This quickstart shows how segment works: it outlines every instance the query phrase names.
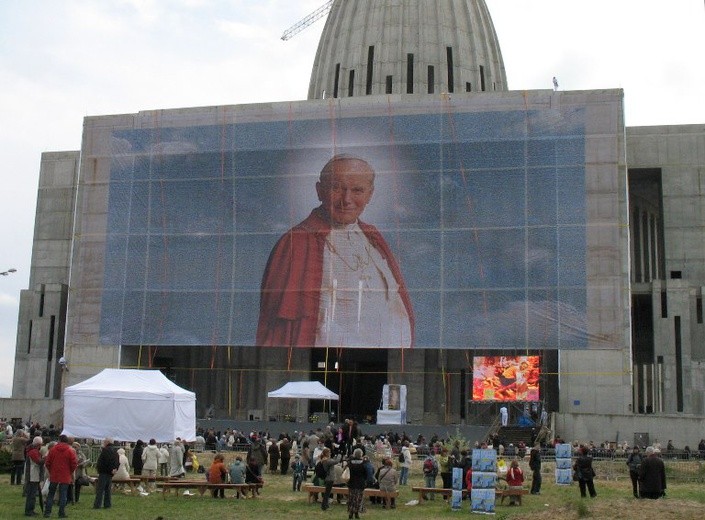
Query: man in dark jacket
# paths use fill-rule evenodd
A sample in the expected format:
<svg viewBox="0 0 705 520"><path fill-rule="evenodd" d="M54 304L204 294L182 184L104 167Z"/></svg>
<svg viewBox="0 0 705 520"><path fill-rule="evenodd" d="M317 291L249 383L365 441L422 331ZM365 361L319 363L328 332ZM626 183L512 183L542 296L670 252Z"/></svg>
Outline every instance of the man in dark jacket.
<svg viewBox="0 0 705 520"><path fill-rule="evenodd" d="M107 508L111 508L111 494L112 478L119 466L119 458L117 453L113 448L113 438L105 438L102 443L102 448L96 463L96 467L98 474L98 479L96 483L96 494L93 509L100 509L102 507Z"/></svg>
<svg viewBox="0 0 705 520"><path fill-rule="evenodd" d="M641 463L639 470L640 494L641 498L656 499L665 496L666 484L665 466L660 457L660 453L656 451L652 446L646 447L646 457Z"/></svg>
<svg viewBox="0 0 705 520"><path fill-rule="evenodd" d="M531 495L539 495L540 493L542 483L541 468L542 463L540 449L538 444L531 449L529 462L529 466L532 471Z"/></svg>
<svg viewBox="0 0 705 520"><path fill-rule="evenodd" d="M132 457L132 466L134 475L141 475L143 468L143 461L142 456L144 449L145 443L140 439L138 439L134 447Z"/></svg>
<svg viewBox="0 0 705 520"><path fill-rule="evenodd" d="M248 463L253 460L256 464L257 468L257 476L261 476L261 469L267 461L267 451L264 445L260 439L258 435L253 435L251 439L251 444L249 449L247 453L247 459Z"/></svg>
<svg viewBox="0 0 705 520"><path fill-rule="evenodd" d="M281 475L286 475L288 471L291 457L291 444L288 439L289 438L284 437L280 444Z"/></svg>
<svg viewBox="0 0 705 520"><path fill-rule="evenodd" d="M629 469L630 478L632 482L633 494L635 498L639 498L638 482L639 476L639 469L643 459L638 446L634 446L632 453L630 453L627 459L626 463Z"/></svg>

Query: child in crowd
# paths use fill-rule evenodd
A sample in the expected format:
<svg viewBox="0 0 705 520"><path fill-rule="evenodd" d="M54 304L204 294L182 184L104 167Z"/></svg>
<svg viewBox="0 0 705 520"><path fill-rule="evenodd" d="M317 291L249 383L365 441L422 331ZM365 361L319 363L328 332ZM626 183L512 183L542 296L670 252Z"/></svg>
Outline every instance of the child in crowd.
<svg viewBox="0 0 705 520"><path fill-rule="evenodd" d="M304 464L300 459L300 455L296 455L294 462L291 463L291 468L293 472L293 478L292 491L300 491L302 482L306 479L306 468Z"/></svg>

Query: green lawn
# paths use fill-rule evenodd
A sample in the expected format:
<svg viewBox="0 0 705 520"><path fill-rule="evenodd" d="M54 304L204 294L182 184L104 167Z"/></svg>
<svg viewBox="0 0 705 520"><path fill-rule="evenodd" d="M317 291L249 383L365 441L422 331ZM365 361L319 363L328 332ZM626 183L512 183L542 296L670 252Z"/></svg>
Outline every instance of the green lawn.
<svg viewBox="0 0 705 520"><path fill-rule="evenodd" d="M228 497L224 500L216 500L208 496L177 497L172 493L165 500L159 492L148 496L127 496L119 492L113 495L113 509L94 511L91 506L94 496L92 489L83 488L80 503L66 508L69 518L104 519L187 520L206 518L280 519L347 518L346 506L334 504L326 513L316 504L309 506L305 492L291 492L291 477L267 474L265 487L258 499L236 500ZM599 519L700 519L704 517L705 487L702 483L670 485L666 499L656 501L636 500L631 497L630 483L624 480L614 481L596 480L597 499L580 499L577 486L559 487L551 482L550 474L545 474L541 496L526 495L522 507L497 506L496 518L531 519L547 519L554 520L589 517ZM469 514L469 502L464 503L462 513L456 513L439 497L434 501L416 505L404 505L417 498L409 486L402 486L396 510L388 510L368 504L366 513L361 516L368 519L432 519ZM9 475L1 475L0 480L0 520L24 518L24 500L21 496L21 487L9 486ZM412 485L421 485L421 478L418 472L410 477ZM56 507L51 516L57 517Z"/></svg>

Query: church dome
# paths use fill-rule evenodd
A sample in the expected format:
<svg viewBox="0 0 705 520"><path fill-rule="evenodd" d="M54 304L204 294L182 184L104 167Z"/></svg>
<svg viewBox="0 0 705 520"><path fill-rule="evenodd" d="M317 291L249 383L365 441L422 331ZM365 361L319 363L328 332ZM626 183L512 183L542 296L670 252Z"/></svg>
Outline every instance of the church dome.
<svg viewBox="0 0 705 520"><path fill-rule="evenodd" d="M507 80L499 44L485 0L335 0L322 33L311 75L308 99L386 94L498 91L508 90Z"/></svg>

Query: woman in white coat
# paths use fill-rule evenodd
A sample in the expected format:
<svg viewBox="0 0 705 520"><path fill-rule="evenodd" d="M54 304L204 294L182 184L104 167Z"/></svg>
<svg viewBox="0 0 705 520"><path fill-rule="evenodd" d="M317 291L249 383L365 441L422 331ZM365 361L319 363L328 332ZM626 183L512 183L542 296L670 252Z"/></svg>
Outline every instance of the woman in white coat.
<svg viewBox="0 0 705 520"><path fill-rule="evenodd" d="M162 444L159 450L158 465L159 463L159 475L164 477L168 476L169 449L166 444Z"/></svg>
<svg viewBox="0 0 705 520"><path fill-rule="evenodd" d="M148 486L153 489L156 488L156 478L159 456L159 449L157 446L155 439L150 439L149 443L145 448L142 454L143 466L143 475L149 477Z"/></svg>
<svg viewBox="0 0 705 520"><path fill-rule="evenodd" d="M113 476L113 480L126 480L130 478L130 469L129 460L127 457L123 448L119 448L117 451L119 460L119 466L116 472Z"/></svg>

